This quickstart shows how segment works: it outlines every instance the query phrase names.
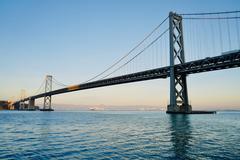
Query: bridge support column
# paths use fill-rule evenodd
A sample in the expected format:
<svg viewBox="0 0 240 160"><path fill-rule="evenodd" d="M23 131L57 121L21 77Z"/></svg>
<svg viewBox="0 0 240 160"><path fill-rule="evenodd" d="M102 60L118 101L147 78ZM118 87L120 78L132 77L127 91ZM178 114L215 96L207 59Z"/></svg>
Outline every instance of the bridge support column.
<svg viewBox="0 0 240 160"><path fill-rule="evenodd" d="M35 108L35 99L29 99L28 104L28 110L34 110Z"/></svg>
<svg viewBox="0 0 240 160"><path fill-rule="evenodd" d="M53 111L52 107L51 106L51 95L47 95L47 91L48 92L52 91L52 77L51 75L47 75L46 77L45 88L45 93L46 95L44 97L44 104L43 109L40 110L43 111Z"/></svg>
<svg viewBox="0 0 240 160"><path fill-rule="evenodd" d="M192 112L192 108L189 104L188 100L187 85L186 75L176 75L175 72L174 65L179 64L185 63L184 49L183 32L182 18L181 16L176 14L177 13L170 12L169 15L169 30L170 50L170 99L170 103L167 108L167 113L190 113Z"/></svg>
<svg viewBox="0 0 240 160"><path fill-rule="evenodd" d="M25 108L25 102L23 101L22 100L19 104L19 110L24 110Z"/></svg>

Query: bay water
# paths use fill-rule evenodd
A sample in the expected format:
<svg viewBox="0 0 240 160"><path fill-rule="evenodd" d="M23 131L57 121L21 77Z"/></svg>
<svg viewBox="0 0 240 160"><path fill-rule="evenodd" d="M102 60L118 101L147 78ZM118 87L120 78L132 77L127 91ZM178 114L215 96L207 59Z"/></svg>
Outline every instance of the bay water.
<svg viewBox="0 0 240 160"><path fill-rule="evenodd" d="M102 159L240 159L240 112L218 112L217 114L201 115L170 115L160 111L56 111L52 112L28 111L0 111L0 159Z"/></svg>

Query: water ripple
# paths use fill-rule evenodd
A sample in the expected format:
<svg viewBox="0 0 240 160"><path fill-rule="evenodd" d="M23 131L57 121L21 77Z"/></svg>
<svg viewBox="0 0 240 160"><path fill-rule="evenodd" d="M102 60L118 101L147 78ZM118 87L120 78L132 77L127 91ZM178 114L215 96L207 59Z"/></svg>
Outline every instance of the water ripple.
<svg viewBox="0 0 240 160"><path fill-rule="evenodd" d="M35 112L8 112L4 111L0 113L0 142L0 159L74 159L156 159L239 159L240 151L240 138L239 134L240 128L240 113L232 113L224 112L214 115L167 115L161 112L53 112L49 113Z"/></svg>

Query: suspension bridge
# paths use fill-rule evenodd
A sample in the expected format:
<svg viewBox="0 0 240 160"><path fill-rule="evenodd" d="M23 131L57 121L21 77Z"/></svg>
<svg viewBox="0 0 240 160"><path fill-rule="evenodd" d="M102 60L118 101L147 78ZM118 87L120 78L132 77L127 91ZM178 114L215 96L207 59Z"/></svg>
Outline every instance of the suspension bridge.
<svg viewBox="0 0 240 160"><path fill-rule="evenodd" d="M231 11L227 12L199 13L179 14L172 12L138 44L126 54L105 70L85 82L75 85L66 85L60 82L50 75L48 75L36 93L30 96L22 96L20 100L14 102L13 105L20 108L28 101L28 108L35 106L35 99L44 98L44 103L42 111L52 111L52 96L65 93L94 88L148 80L157 79L163 79L170 78L170 102L167 108L167 113L193 113L192 108L189 102L187 84L187 76L193 74L201 73L233 68L240 67L240 38L239 27L240 11ZM62 88L53 89L53 84L60 86Z"/></svg>

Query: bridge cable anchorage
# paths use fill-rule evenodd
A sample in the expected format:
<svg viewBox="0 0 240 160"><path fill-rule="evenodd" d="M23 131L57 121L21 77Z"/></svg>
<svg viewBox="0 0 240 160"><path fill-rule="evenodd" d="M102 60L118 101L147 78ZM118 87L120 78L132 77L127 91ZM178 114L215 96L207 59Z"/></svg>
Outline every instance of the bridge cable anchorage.
<svg viewBox="0 0 240 160"><path fill-rule="evenodd" d="M113 64L106 69L102 72L91 78L84 82L85 83L86 83L95 79L102 75L114 67L118 64L124 59L128 56L141 45L155 32L166 22L169 17L168 16L158 25L156 26L158 27L156 27L141 41L127 53Z"/></svg>
<svg viewBox="0 0 240 160"><path fill-rule="evenodd" d="M168 30L169 32L169 28L167 29L160 35L149 44L144 48L142 49L144 50L142 50L137 54L129 60L122 65L117 68L105 76L101 78L101 80L106 78L114 73L125 66L140 55L147 49L151 46L159 39L166 33L167 33Z"/></svg>

